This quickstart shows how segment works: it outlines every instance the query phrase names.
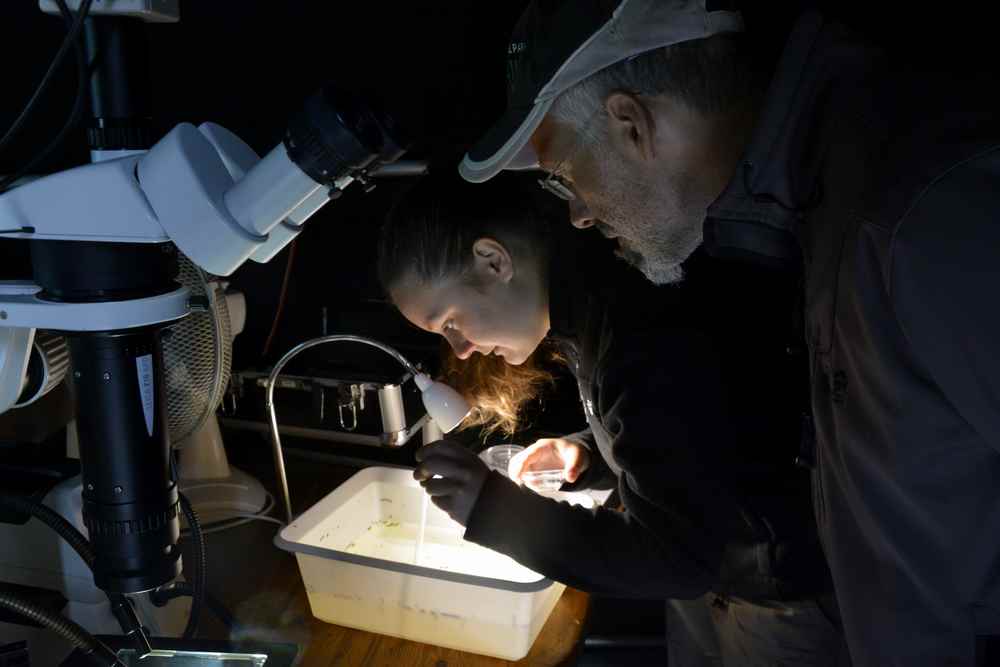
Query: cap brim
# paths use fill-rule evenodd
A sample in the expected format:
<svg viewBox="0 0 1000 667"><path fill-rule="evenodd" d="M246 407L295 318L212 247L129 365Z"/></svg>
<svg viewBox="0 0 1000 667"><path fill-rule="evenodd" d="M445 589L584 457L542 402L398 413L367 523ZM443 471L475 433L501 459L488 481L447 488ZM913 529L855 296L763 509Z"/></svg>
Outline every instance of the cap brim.
<svg viewBox="0 0 1000 667"><path fill-rule="evenodd" d="M509 108L501 118L465 156L459 167L459 172L465 180L477 183L486 181L505 169L527 169L537 167L537 159L529 144L529 140L548 112L554 100L550 99L525 107Z"/></svg>

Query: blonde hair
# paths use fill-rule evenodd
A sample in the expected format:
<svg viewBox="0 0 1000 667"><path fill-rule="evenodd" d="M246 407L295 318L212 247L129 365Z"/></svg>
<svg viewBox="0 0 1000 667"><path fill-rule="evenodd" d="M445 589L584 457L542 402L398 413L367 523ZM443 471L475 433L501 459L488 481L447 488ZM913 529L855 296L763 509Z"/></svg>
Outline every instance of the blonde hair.
<svg viewBox="0 0 1000 667"><path fill-rule="evenodd" d="M464 361L456 357L448 344L443 347L442 380L462 394L474 409L461 426L461 430L480 426L486 435L499 431L507 435L513 435L521 424L525 407L542 396L543 390L554 385L555 377L546 365L562 361L562 357L551 343L543 342L522 365L511 365L501 357L476 353Z"/></svg>

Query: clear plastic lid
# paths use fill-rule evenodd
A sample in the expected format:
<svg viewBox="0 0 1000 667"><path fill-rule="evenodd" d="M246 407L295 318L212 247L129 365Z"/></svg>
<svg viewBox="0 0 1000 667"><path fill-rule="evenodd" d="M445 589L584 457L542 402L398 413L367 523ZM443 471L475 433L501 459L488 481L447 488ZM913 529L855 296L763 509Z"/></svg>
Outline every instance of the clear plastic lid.
<svg viewBox="0 0 1000 667"><path fill-rule="evenodd" d="M547 469L543 470L538 470L522 471L520 478L523 483L531 489L537 492L545 492L558 491L564 483L564 473L562 469Z"/></svg>
<svg viewBox="0 0 1000 667"><path fill-rule="evenodd" d="M503 444L491 447L481 452L479 456L490 468L499 472L503 475L509 477L508 469L510 461L514 456L525 449L523 446L511 444Z"/></svg>

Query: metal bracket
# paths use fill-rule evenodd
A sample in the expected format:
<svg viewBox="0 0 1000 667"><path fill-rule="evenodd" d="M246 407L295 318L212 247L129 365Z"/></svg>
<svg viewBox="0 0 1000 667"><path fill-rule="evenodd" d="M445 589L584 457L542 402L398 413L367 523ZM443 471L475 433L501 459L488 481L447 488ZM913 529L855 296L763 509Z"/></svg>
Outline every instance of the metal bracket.
<svg viewBox="0 0 1000 667"><path fill-rule="evenodd" d="M358 426L358 411L363 411L365 407L364 400L364 389L362 385L352 384L348 386L342 385L339 389L340 396L338 402L338 415L341 427L348 432L352 432L356 430ZM345 408L349 408L352 418L350 426L345 423L344 412Z"/></svg>
<svg viewBox="0 0 1000 667"><path fill-rule="evenodd" d="M42 289L34 284L22 281L1 281L0 286L0 326L67 331L111 331L145 326L179 320L189 313L190 291L186 288L180 288L168 293L145 298L97 303L75 303L48 301L38 297Z"/></svg>

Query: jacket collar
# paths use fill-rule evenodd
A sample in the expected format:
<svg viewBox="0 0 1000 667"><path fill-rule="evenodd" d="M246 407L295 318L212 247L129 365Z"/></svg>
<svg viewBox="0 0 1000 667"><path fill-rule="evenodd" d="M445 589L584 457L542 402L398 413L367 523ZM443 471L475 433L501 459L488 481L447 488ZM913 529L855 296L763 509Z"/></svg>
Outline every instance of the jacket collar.
<svg viewBox="0 0 1000 667"><path fill-rule="evenodd" d="M870 58L871 50L853 40L842 25L828 22L817 12L807 12L795 24L771 83L753 136L732 180L719 198L709 207L705 224L705 247L714 256L750 258L769 264L784 266L797 264L800 256L797 237L804 215L821 201L820 175L828 139L825 129L830 118L829 93L836 82L863 65Z"/></svg>
<svg viewBox="0 0 1000 667"><path fill-rule="evenodd" d="M595 276L598 272L594 266L586 267L586 260L581 261L580 248L574 247L581 245L570 240L570 244L566 245L553 241L549 255L548 280L549 302L550 336L559 340L576 341L585 323L590 302L590 294L594 288ZM581 234L575 230L570 233Z"/></svg>

